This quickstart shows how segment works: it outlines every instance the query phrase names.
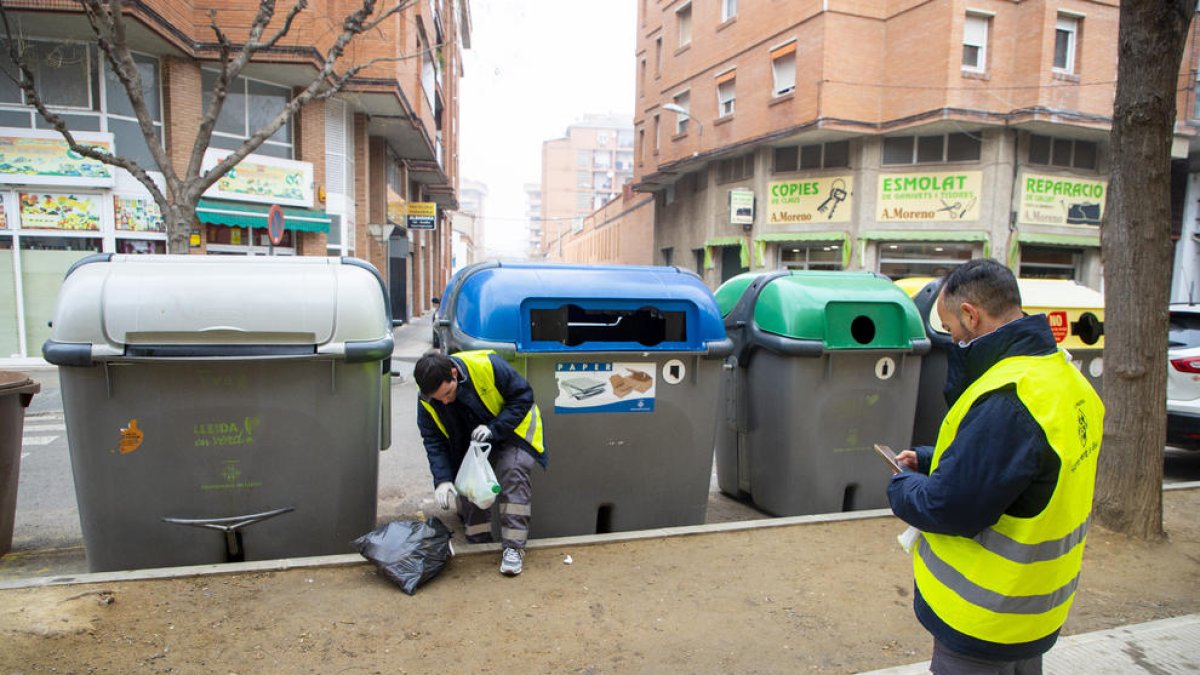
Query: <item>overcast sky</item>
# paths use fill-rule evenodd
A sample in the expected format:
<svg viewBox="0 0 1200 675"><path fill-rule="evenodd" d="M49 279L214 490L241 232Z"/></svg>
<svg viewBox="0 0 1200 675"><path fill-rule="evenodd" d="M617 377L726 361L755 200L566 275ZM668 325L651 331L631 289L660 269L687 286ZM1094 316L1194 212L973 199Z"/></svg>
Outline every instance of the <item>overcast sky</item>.
<svg viewBox="0 0 1200 675"><path fill-rule="evenodd" d="M542 142L565 136L567 127L587 114L620 114L632 116L634 103L636 0L471 0L472 47L465 51L460 106L460 177L487 184L485 239L488 247L524 252L527 243L524 183L539 183Z"/></svg>

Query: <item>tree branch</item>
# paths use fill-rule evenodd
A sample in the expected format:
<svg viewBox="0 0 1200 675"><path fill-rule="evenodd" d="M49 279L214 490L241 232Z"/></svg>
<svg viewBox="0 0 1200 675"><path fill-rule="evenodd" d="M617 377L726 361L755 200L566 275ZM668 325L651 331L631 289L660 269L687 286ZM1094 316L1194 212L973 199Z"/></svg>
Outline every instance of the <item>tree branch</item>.
<svg viewBox="0 0 1200 675"><path fill-rule="evenodd" d="M145 186L160 208L167 203L161 190L145 170L135 161L106 152L94 146L79 143L69 129L64 119L49 109L41 98L36 88L33 75L24 58L17 48L6 9L0 2L0 18L3 22L10 58L20 71L20 79L14 78L10 74L6 73L22 90L28 103L63 136L71 150L79 154L112 166L123 168Z"/></svg>
<svg viewBox="0 0 1200 675"><path fill-rule="evenodd" d="M296 16L305 9L307 8L307 0L297 0L288 13L283 24L277 32L270 38L266 42L255 45L255 51L272 48L289 32Z"/></svg>
<svg viewBox="0 0 1200 675"><path fill-rule="evenodd" d="M347 44L356 36L378 25L382 20L416 4L416 0L405 0L394 5L377 18L368 22L368 18L374 13L377 0L363 0L362 6L343 21L343 31L326 53L321 69L305 89L294 97L272 121L254 132L241 146L200 177L197 186L200 195L234 166L255 150L281 127L304 105L313 100L323 100L338 92L353 75L375 62L397 60L410 57L383 57L351 68L342 77L333 77L334 68L344 53Z"/></svg>
<svg viewBox="0 0 1200 675"><path fill-rule="evenodd" d="M186 174L188 176L199 176L203 160L203 156L211 141L212 132L228 93L228 84L238 77L252 56L259 48L255 46L274 14L275 0L260 0L258 10L251 25L248 38L232 59L229 58L234 46L216 23L216 9L209 9L210 24L218 40L222 65L216 81L208 110L203 114L201 124L194 142Z"/></svg>
<svg viewBox="0 0 1200 675"><path fill-rule="evenodd" d="M143 84L139 70L129 51L123 16L123 0L110 0L107 8L101 0L80 0L86 15L97 38L97 42L109 65L124 87L143 136L152 157L168 186L168 192L177 191L179 179L159 138L144 95Z"/></svg>

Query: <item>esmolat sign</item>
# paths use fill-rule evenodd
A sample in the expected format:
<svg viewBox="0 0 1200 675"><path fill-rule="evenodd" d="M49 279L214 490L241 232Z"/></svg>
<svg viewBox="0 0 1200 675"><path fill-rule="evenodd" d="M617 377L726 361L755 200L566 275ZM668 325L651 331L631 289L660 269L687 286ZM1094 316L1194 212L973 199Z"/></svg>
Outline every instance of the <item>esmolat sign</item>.
<svg viewBox="0 0 1200 675"><path fill-rule="evenodd" d="M1021 193L1020 222L1026 224L1053 225L1099 225L1102 219L1108 181L1100 179L1086 179L1025 173L1022 178Z"/></svg>
<svg viewBox="0 0 1200 675"><path fill-rule="evenodd" d="M768 184L767 222L773 224L812 223L849 223L852 209L853 177L847 175L773 182Z"/></svg>
<svg viewBox="0 0 1200 675"><path fill-rule="evenodd" d="M880 176L876 218L880 222L953 221L975 221L979 219L979 207L982 172L970 171L966 172L886 174Z"/></svg>

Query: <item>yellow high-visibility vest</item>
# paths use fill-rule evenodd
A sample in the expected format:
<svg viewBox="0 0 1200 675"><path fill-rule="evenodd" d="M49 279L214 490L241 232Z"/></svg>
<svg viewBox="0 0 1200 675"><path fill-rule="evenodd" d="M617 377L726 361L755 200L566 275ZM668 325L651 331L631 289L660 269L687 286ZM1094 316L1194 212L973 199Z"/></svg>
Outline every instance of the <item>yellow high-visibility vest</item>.
<svg viewBox="0 0 1200 675"><path fill-rule="evenodd" d="M496 390L494 370L488 356L494 352L490 350L461 351L453 355L464 363L467 369L469 380L485 406L493 416L498 414L505 402L501 394ZM540 454L544 452L543 429L539 410L535 402L514 430L515 434L523 439ZM431 404L422 399L421 403L430 415L443 435L449 437L448 431Z"/></svg>
<svg viewBox="0 0 1200 675"><path fill-rule="evenodd" d="M1044 510L1034 517L1022 518L1006 515L973 538L925 532L913 550L914 574L920 593L939 618L955 630L978 639L1003 644L1025 643L1043 638L1062 627L1075 596L1090 517L1098 455L1102 439L1104 406L1093 388L1069 361L1064 351L1044 356L1018 356L1001 360L968 387L947 414L940 429L931 464L931 475L936 472L940 457L953 440L964 417L979 397L1013 383L1018 397L1044 431L1050 445L1062 463L1054 493Z"/></svg>

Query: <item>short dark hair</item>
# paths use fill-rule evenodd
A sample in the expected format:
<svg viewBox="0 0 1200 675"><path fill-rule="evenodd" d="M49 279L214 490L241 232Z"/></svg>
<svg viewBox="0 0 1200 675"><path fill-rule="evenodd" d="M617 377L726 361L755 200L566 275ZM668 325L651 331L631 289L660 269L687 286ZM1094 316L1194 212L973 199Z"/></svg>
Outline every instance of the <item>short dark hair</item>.
<svg viewBox="0 0 1200 675"><path fill-rule="evenodd" d="M434 349L427 352L420 357L414 367L414 378L421 394L428 395L433 394L446 382L450 381L453 376L452 369L457 366L452 359L442 351Z"/></svg>
<svg viewBox="0 0 1200 675"><path fill-rule="evenodd" d="M1022 303L1018 284L1015 276L1009 268L991 258L980 258L970 260L957 267L946 276L941 291L948 306L956 306L963 301L979 307L992 316L1002 316L1015 309L1020 309Z"/></svg>

